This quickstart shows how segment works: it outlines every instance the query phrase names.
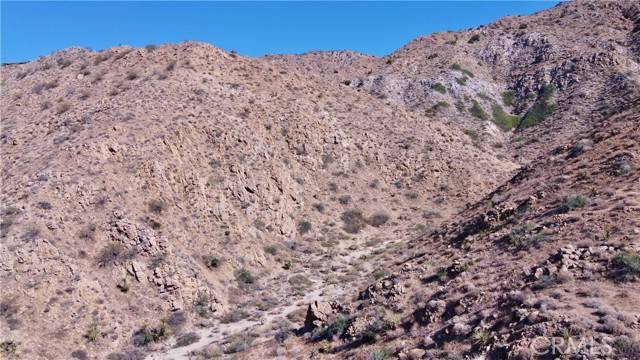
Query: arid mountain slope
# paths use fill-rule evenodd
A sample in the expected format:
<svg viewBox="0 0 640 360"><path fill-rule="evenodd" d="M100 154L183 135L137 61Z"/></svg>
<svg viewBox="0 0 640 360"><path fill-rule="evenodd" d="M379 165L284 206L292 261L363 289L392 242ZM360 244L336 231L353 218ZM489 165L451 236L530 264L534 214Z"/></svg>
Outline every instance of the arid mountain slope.
<svg viewBox="0 0 640 360"><path fill-rule="evenodd" d="M81 50L64 51L28 64L3 67L2 149L3 157L3 284L12 289L2 294L12 309L6 331L15 331L35 357L61 356L70 347L66 340L84 344L83 333L96 322L109 338L103 349L127 347L135 330L169 316L174 311L204 307L218 315L228 310L234 273L244 268L263 278L282 271L279 264L298 257L286 248L306 237L309 242L335 242L340 235L341 214L349 210L361 211L365 217L379 215L384 223L389 216L396 225L410 224L409 207L443 217L484 194L513 169L514 165L474 146L465 134L373 97L257 61L227 54L205 44L189 43L145 49L118 48L98 53ZM38 327L59 340L55 345L28 338ZM280 248L279 260L267 253ZM462 180L449 184L451 177Z"/></svg>
<svg viewBox="0 0 640 360"><path fill-rule="evenodd" d="M591 337L616 352L605 356L634 358L638 347L638 258L640 69L638 51L639 10L636 3L577 1L527 17L506 18L482 28L420 37L387 57L377 58L350 52L321 52L250 59L195 42L140 49L120 47L97 52L70 48L29 63L3 66L0 140L2 192L0 258L0 343L3 356L34 359L164 359L224 357L257 358L382 358L529 357L532 336Z"/></svg>

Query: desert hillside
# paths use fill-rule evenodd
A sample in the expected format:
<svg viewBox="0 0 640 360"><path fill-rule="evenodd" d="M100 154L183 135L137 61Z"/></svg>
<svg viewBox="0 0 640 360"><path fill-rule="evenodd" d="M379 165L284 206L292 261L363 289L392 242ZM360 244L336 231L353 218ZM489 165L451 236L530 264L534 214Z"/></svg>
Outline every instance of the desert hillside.
<svg viewBox="0 0 640 360"><path fill-rule="evenodd" d="M467 358L549 358L543 339L560 338L569 358L640 359L640 7L636 3L575 1L526 17L509 17L479 28L421 36L385 58L340 51L248 58L197 42L135 48L125 46L98 51L70 48L24 64L6 64L1 68L0 193L0 353L2 357L31 359L334 358L372 359ZM590 347L566 350L570 341L591 340Z"/></svg>

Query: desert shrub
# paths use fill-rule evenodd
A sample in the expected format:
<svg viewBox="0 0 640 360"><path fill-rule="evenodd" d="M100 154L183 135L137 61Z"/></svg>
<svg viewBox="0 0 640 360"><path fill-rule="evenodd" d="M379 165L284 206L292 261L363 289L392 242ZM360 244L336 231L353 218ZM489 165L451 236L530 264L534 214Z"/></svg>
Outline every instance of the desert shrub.
<svg viewBox="0 0 640 360"><path fill-rule="evenodd" d="M145 46L145 50L148 50L146 51L151 52L157 49L158 47L157 45L153 44L149 44Z"/></svg>
<svg viewBox="0 0 640 360"><path fill-rule="evenodd" d="M338 317L329 325L325 327L320 327L315 329L311 335L311 340L314 341L329 340L336 336L341 336L346 328L347 324L347 320L342 316L338 314Z"/></svg>
<svg viewBox="0 0 640 360"><path fill-rule="evenodd" d="M532 246L535 246L542 240L547 236L543 233L541 233L530 235L529 236L528 231L532 229L533 225L529 224L525 224L525 225L514 227L511 231L509 235L509 243L517 248L521 250L526 249Z"/></svg>
<svg viewBox="0 0 640 360"><path fill-rule="evenodd" d="M355 234L359 232L366 226L366 220L363 215L361 211L356 209L352 209L354 210L349 210L342 213L341 218L343 222L343 227L344 231L351 234Z"/></svg>
<svg viewBox="0 0 640 360"><path fill-rule="evenodd" d="M128 72L126 76L126 79L130 81L137 79L139 76L139 75L136 71L132 70Z"/></svg>
<svg viewBox="0 0 640 360"><path fill-rule="evenodd" d="M368 224L375 227L379 227L383 225L389 220L389 216L385 213L380 212L373 215L366 220L367 224Z"/></svg>
<svg viewBox="0 0 640 360"><path fill-rule="evenodd" d="M338 200L340 204L345 205L349 204L351 201L351 196L349 195L343 195L339 197Z"/></svg>
<svg viewBox="0 0 640 360"><path fill-rule="evenodd" d="M520 120L518 116L514 115L507 114L500 105L494 104L492 107L493 121L498 127L504 131L508 131L518 126L519 120Z"/></svg>
<svg viewBox="0 0 640 360"><path fill-rule="evenodd" d="M97 323L92 323L87 330L84 335L85 338L90 342L95 342L100 334L99 328Z"/></svg>
<svg viewBox="0 0 640 360"><path fill-rule="evenodd" d="M431 89L432 89L439 92L443 94L446 93L446 87L441 83L439 82L432 85L431 84Z"/></svg>
<svg viewBox="0 0 640 360"><path fill-rule="evenodd" d="M375 349L371 351L370 355L370 359L373 360L385 360L390 359L392 355L392 351L386 348L378 348L380 349Z"/></svg>
<svg viewBox="0 0 640 360"><path fill-rule="evenodd" d="M376 269L372 274L373 277L377 280L384 278L386 275L387 277L387 272L381 269Z"/></svg>
<svg viewBox="0 0 640 360"><path fill-rule="evenodd" d="M555 91L555 86L552 84L546 84L543 88L538 98L534 104L524 116L520 123L519 127L524 128L530 127L535 125L541 122L548 116L552 114L555 108L554 105L549 103L551 97Z"/></svg>
<svg viewBox="0 0 640 360"><path fill-rule="evenodd" d="M455 80L458 84L462 86L466 85L467 79L466 77L462 77L460 78L456 78Z"/></svg>
<svg viewBox="0 0 640 360"><path fill-rule="evenodd" d="M171 313L166 322L169 325L173 332L179 332L187 321L187 316L185 312L183 311L177 311Z"/></svg>
<svg viewBox="0 0 640 360"><path fill-rule="evenodd" d="M463 133L464 133L472 139L470 140L476 141L479 139L479 135L475 130L469 129L463 129Z"/></svg>
<svg viewBox="0 0 640 360"><path fill-rule="evenodd" d="M277 246L273 245L268 245L264 247L264 251L269 254L272 255L276 255L278 251L278 250Z"/></svg>
<svg viewBox="0 0 640 360"><path fill-rule="evenodd" d="M473 107L469 108L469 111L473 116L478 118L482 120L487 120L488 116L484 109L481 106L476 100L472 100L472 106Z"/></svg>
<svg viewBox="0 0 640 360"><path fill-rule="evenodd" d="M491 333L489 333L483 329L477 329L473 332L472 337L472 341L476 346L481 347L485 347L491 343L492 342L492 338L490 334Z"/></svg>
<svg viewBox="0 0 640 360"><path fill-rule="evenodd" d="M225 314L225 315L221 317L220 322L224 324L226 324L238 322L249 317L249 313L246 311L242 309L233 309Z"/></svg>
<svg viewBox="0 0 640 360"><path fill-rule="evenodd" d="M119 60L123 58L127 55L133 51L133 49L127 49L120 52L115 55L113 61L115 61Z"/></svg>
<svg viewBox="0 0 640 360"><path fill-rule="evenodd" d="M565 213L578 208L584 207L586 204L586 198L582 196L578 195L579 196L568 197L570 198L565 198L558 206L557 210L561 213Z"/></svg>
<svg viewBox="0 0 640 360"><path fill-rule="evenodd" d="M66 112L71 109L71 105L67 103L62 103L58 105L55 112L56 115L60 115Z"/></svg>
<svg viewBox="0 0 640 360"><path fill-rule="evenodd" d="M64 69L65 68L69 66L73 63L71 60L64 58L58 58L56 62L60 68Z"/></svg>
<svg viewBox="0 0 640 360"><path fill-rule="evenodd" d="M619 338L614 341L614 347L617 351L618 355L622 358L629 359L640 359L640 341L635 341L630 338L625 336Z"/></svg>
<svg viewBox="0 0 640 360"><path fill-rule="evenodd" d="M300 221L298 224L297 229L299 233L303 235L307 233L311 230L312 226L312 225L310 222L306 221Z"/></svg>
<svg viewBox="0 0 640 360"><path fill-rule="evenodd" d="M149 211L158 214L162 213L166 208L166 206L165 202L159 199L156 199L149 201L148 205Z"/></svg>
<svg viewBox="0 0 640 360"><path fill-rule="evenodd" d="M118 288L121 292L126 293L130 290L130 285L127 279L126 278L122 278L117 285Z"/></svg>
<svg viewBox="0 0 640 360"><path fill-rule="evenodd" d="M17 354L18 352L18 343L12 340L5 340L0 343L0 353L5 354Z"/></svg>
<svg viewBox="0 0 640 360"><path fill-rule="evenodd" d="M107 60L110 58L111 58L112 54L111 52L101 52L103 53L99 53L94 60L94 65L98 65Z"/></svg>
<svg viewBox="0 0 640 360"><path fill-rule="evenodd" d="M235 335L230 338L227 344L224 349L224 354L233 354L245 351L250 347L253 341L253 337L247 335L241 334L239 335Z"/></svg>
<svg viewBox="0 0 640 360"><path fill-rule="evenodd" d="M74 351L70 354L73 359L84 360L90 359L86 351L80 349Z"/></svg>
<svg viewBox="0 0 640 360"><path fill-rule="evenodd" d="M133 341L136 346L145 346L151 343L160 341L165 339L170 336L171 332L170 328L165 319L161 319L159 325L156 327L151 327L145 324L138 330L134 333L133 337Z"/></svg>
<svg viewBox="0 0 640 360"><path fill-rule="evenodd" d="M321 213L324 212L325 208L325 205L321 203L314 203L312 206L314 210L315 210Z"/></svg>
<svg viewBox="0 0 640 360"><path fill-rule="evenodd" d="M107 266L112 264L118 260L125 252L125 248L121 243L113 242L104 247L101 251L98 257L98 263L102 266Z"/></svg>
<svg viewBox="0 0 640 360"><path fill-rule="evenodd" d="M174 348L184 347L198 342L200 340L200 336L196 333L194 332L190 332L180 336L176 339L176 343L174 346Z"/></svg>
<svg viewBox="0 0 640 360"><path fill-rule="evenodd" d="M462 69L461 65L457 63L455 63L450 66L450 69L454 70L461 71Z"/></svg>
<svg viewBox="0 0 640 360"><path fill-rule="evenodd" d="M511 106L514 104L515 96L515 91L511 90L507 90L502 93L502 100L504 105L507 106Z"/></svg>
<svg viewBox="0 0 640 360"><path fill-rule="evenodd" d="M470 39L469 37L468 43L471 44L479 41L480 39L480 35L478 34L474 34Z"/></svg>
<svg viewBox="0 0 640 360"><path fill-rule="evenodd" d="M449 108L450 106L450 104L448 102L444 101L440 101L436 103L432 108L433 111L438 111L441 109Z"/></svg>
<svg viewBox="0 0 640 360"><path fill-rule="evenodd" d="M466 75L471 78L474 78L475 76L471 71L466 69L462 69L461 71Z"/></svg>
<svg viewBox="0 0 640 360"><path fill-rule="evenodd" d="M89 98L90 96L90 92L88 90L84 89L82 89L79 94L78 98L81 100L85 100Z"/></svg>
<svg viewBox="0 0 640 360"><path fill-rule="evenodd" d="M173 71L175 69L177 62L176 60L173 60L169 62L165 68L166 71Z"/></svg>
<svg viewBox="0 0 640 360"><path fill-rule="evenodd" d="M614 256L612 260L612 264L615 270L615 276L622 279L626 280L634 278L640 276L640 255L627 252L620 252Z"/></svg>
<svg viewBox="0 0 640 360"><path fill-rule="evenodd" d="M310 280L305 276L301 274L291 276L288 280L289 283L293 288L298 289L305 289L313 285L313 282Z"/></svg>
<svg viewBox="0 0 640 360"><path fill-rule="evenodd" d="M243 268L243 269L236 271L235 276L237 281L242 284L251 284L255 283L256 280L253 274L248 270Z"/></svg>

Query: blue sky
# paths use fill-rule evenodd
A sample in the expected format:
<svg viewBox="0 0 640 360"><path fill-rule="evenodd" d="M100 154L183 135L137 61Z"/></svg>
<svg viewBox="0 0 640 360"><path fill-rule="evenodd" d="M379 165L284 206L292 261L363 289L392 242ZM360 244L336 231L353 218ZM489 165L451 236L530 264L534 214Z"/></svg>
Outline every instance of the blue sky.
<svg viewBox="0 0 640 360"><path fill-rule="evenodd" d="M206 41L218 47L251 56L282 53L299 53L312 50L348 49L376 55L386 55L417 36L439 31L464 29L488 23L506 15L526 15L555 5L558 1L464 2L460 1L450 2L13 2L1 1L1 35L0 58L3 63L25 61L71 46L78 46L101 49L124 44L139 47L149 44L173 43L188 40Z"/></svg>

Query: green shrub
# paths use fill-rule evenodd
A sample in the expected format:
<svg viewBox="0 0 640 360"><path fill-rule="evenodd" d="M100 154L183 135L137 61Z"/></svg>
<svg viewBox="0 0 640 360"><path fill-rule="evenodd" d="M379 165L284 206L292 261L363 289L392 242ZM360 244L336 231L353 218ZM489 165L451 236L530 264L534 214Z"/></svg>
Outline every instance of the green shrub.
<svg viewBox="0 0 640 360"><path fill-rule="evenodd" d="M546 237L546 234L540 233L532 235L527 235L528 231L535 227L531 224L525 224L520 226L514 227L509 235L509 243L514 246L518 249L526 249L537 244Z"/></svg>
<svg viewBox="0 0 640 360"><path fill-rule="evenodd" d="M469 44L471 44L479 41L480 39L480 38L479 34L474 34L468 41Z"/></svg>
<svg viewBox="0 0 640 360"><path fill-rule="evenodd" d="M469 108L470 113L474 116L482 120L486 120L488 119L488 115L476 100L473 100L472 104L473 104L471 108Z"/></svg>
<svg viewBox="0 0 640 360"><path fill-rule="evenodd" d="M504 131L508 131L518 126L519 120L520 120L518 116L512 115L505 113L502 107L497 104L492 105L493 121L498 127Z"/></svg>
<svg viewBox="0 0 640 360"><path fill-rule="evenodd" d="M251 345L253 341L252 337L245 335L241 334L239 335L235 335L230 338L227 345L224 349L224 354L233 354L246 351Z"/></svg>
<svg viewBox="0 0 640 360"><path fill-rule="evenodd" d="M278 251L278 248L274 245L267 245L269 246L265 246L264 249L265 252L271 255L276 255Z"/></svg>
<svg viewBox="0 0 640 360"><path fill-rule="evenodd" d="M5 340L7 341L2 341L0 344L0 353L5 354L17 354L18 352L18 343L12 340Z"/></svg>
<svg viewBox="0 0 640 360"><path fill-rule="evenodd" d="M462 86L466 85L467 79L466 77L462 77L460 78L456 78L455 80L458 84Z"/></svg>
<svg viewBox="0 0 640 360"><path fill-rule="evenodd" d="M550 98L555 93L555 87L552 83L544 86L540 95L534 104L524 116L519 126L521 128L525 128L533 126L541 122L547 117L552 114L555 108L555 105L549 103Z"/></svg>
<svg viewBox="0 0 640 360"><path fill-rule="evenodd" d="M361 211L356 209L346 211L342 213L341 218L344 224L343 227L344 231L348 233L355 234L357 233L366 226L366 220L363 215Z"/></svg>
<svg viewBox="0 0 640 360"><path fill-rule="evenodd" d="M225 315L221 317L220 322L224 324L235 323L240 321L249 317L249 313L242 309L235 309L225 313Z"/></svg>
<svg viewBox="0 0 640 360"><path fill-rule="evenodd" d="M239 270L235 273L236 280L242 284L251 284L255 283L255 278L251 272L244 268Z"/></svg>
<svg viewBox="0 0 640 360"><path fill-rule="evenodd" d="M472 72L466 69L462 69L461 71L465 74L471 78L474 78L475 76Z"/></svg>
<svg viewBox="0 0 640 360"><path fill-rule="evenodd" d="M515 98L515 91L511 90L507 90L502 93L502 97L503 103L505 106L512 106L514 102Z"/></svg>
<svg viewBox="0 0 640 360"><path fill-rule="evenodd" d="M392 353L389 349L385 348L379 348L381 349L376 349L371 352L370 356L371 360L385 360L389 359L392 355Z"/></svg>
<svg viewBox="0 0 640 360"><path fill-rule="evenodd" d="M578 196L571 197L569 198L565 198L558 206L558 211L562 213L565 213L578 208L584 207L586 204L586 198L582 196L578 195Z"/></svg>
<svg viewBox="0 0 640 360"><path fill-rule="evenodd" d="M450 106L450 104L448 102L444 101L439 101L439 102L435 104L432 108L433 111L438 111L441 109L449 108Z"/></svg>
<svg viewBox="0 0 640 360"><path fill-rule="evenodd" d="M461 65L457 63L455 63L450 66L450 69L454 70L461 71L462 69Z"/></svg>
<svg viewBox="0 0 640 360"><path fill-rule="evenodd" d="M343 316L339 315L329 326L315 329L311 336L311 341L318 341L332 338L335 336L341 336L344 332L347 325L347 320Z"/></svg>
<svg viewBox="0 0 640 360"><path fill-rule="evenodd" d="M621 270L625 274L636 275L640 275L640 255L636 254L635 255L628 252L619 252L612 260L613 264Z"/></svg>
<svg viewBox="0 0 640 360"><path fill-rule="evenodd" d="M98 328L98 324L96 323L92 323L87 330L84 335L84 336L88 341L92 343L96 341L100 333Z"/></svg>
<svg viewBox="0 0 640 360"><path fill-rule="evenodd" d="M307 233L311 230L312 226L312 225L310 222L306 221L300 221L297 228L298 232L303 235Z"/></svg>
<svg viewBox="0 0 640 360"><path fill-rule="evenodd" d="M210 269L218 268L221 262L219 258L211 255L204 255L203 257L203 261L206 267Z"/></svg>
<svg viewBox="0 0 640 360"><path fill-rule="evenodd" d="M472 340L475 345L480 347L484 347L488 345L492 342L492 338L490 334L484 330L482 329L476 329L473 334L472 336Z"/></svg>
<svg viewBox="0 0 640 360"><path fill-rule="evenodd" d="M389 220L389 216L387 214L383 213L377 213L367 219L366 221L370 226L379 227L383 225Z"/></svg>
<svg viewBox="0 0 640 360"><path fill-rule="evenodd" d="M477 132L473 130L469 129L463 129L463 133L464 133L472 139L470 140L477 141L479 138L479 136Z"/></svg>
<svg viewBox="0 0 640 360"><path fill-rule="evenodd" d="M444 85L441 83L439 82L432 85L431 84L431 89L432 89L439 92L443 94L446 93L446 89Z"/></svg>
<svg viewBox="0 0 640 360"><path fill-rule="evenodd" d="M339 197L338 200L340 204L345 205L349 204L351 201L351 196L349 195L343 195Z"/></svg>
<svg viewBox="0 0 640 360"><path fill-rule="evenodd" d="M377 280L384 278L387 274L386 271L385 271L381 269L377 269L372 273L373 277Z"/></svg>
<svg viewBox="0 0 640 360"><path fill-rule="evenodd" d="M145 324L142 328L135 332L133 337L133 341L136 346L144 346L149 344L155 342L163 340L167 338L171 335L171 331L165 319L161 319L159 325L156 327L150 327Z"/></svg>

